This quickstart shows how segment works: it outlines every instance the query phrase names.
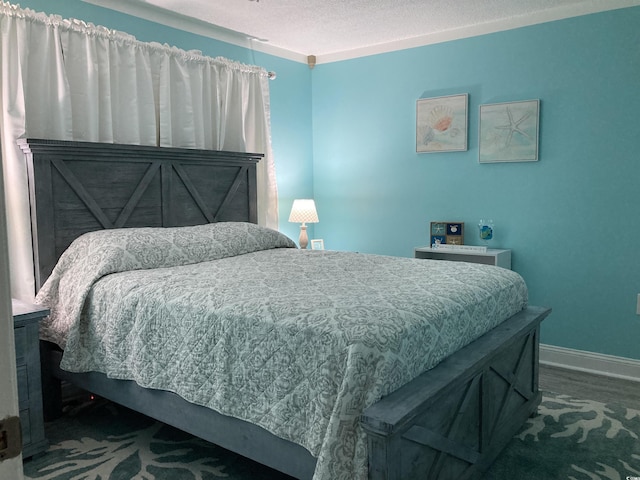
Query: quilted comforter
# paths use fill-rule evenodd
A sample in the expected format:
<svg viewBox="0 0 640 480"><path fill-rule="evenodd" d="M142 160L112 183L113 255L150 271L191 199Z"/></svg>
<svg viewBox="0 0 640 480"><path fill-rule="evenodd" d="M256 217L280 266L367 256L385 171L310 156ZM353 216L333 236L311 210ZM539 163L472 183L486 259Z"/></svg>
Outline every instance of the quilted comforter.
<svg viewBox="0 0 640 480"><path fill-rule="evenodd" d="M41 336L65 348L61 367L72 372L100 371L112 378L133 380L144 387L173 391L189 401L253 423L307 448L318 459L314 480L367 479L366 439L358 420L363 409L403 385L526 306L528 291L520 275L502 268L473 264L400 258L344 252L298 250L290 239L272 230L245 223L222 223L195 227L109 230L89 233L76 240L63 255L36 300L50 307L51 315L42 325Z"/></svg>

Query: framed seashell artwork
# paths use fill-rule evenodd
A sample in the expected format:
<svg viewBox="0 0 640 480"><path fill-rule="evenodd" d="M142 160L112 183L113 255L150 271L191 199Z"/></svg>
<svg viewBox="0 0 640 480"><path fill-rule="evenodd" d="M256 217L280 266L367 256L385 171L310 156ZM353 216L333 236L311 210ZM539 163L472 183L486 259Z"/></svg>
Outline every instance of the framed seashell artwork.
<svg viewBox="0 0 640 480"><path fill-rule="evenodd" d="M416 119L416 152L421 153L467 151L468 107L468 94L455 95L430 98L424 98L417 100Z"/></svg>
<svg viewBox="0 0 640 480"><path fill-rule="evenodd" d="M539 114L540 100L528 100L513 102L481 105L479 123L479 163L505 162L525 162L538 160Z"/></svg>

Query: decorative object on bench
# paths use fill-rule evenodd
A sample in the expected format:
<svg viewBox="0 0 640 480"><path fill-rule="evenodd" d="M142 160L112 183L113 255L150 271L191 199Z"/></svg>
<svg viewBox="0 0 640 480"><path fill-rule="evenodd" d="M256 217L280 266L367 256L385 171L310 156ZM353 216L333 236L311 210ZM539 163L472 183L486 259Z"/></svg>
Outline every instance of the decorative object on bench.
<svg viewBox="0 0 640 480"><path fill-rule="evenodd" d="M481 241L484 245L488 245L490 241L492 241L494 237L494 223L492 219L480 219L478 226L479 237Z"/></svg>
<svg viewBox="0 0 640 480"><path fill-rule="evenodd" d="M445 222L439 221L430 223L430 246L436 246L445 244L450 245L464 245L464 222Z"/></svg>

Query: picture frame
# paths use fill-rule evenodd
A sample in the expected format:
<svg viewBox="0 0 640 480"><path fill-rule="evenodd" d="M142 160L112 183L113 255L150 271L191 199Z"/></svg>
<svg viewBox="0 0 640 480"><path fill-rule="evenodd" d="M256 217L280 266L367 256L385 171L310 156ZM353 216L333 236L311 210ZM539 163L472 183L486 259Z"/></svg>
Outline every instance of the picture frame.
<svg viewBox="0 0 640 480"><path fill-rule="evenodd" d="M424 153L465 151L469 148L467 144L468 132L468 93L455 95L418 99L416 106L416 153Z"/></svg>
<svg viewBox="0 0 640 480"><path fill-rule="evenodd" d="M527 162L538 161L539 133L539 122L540 100L530 100L481 105L479 113L479 163L508 162Z"/></svg>
<svg viewBox="0 0 640 480"><path fill-rule="evenodd" d="M464 222L455 222L435 221L430 223L430 246L446 244L449 245L464 245Z"/></svg>
<svg viewBox="0 0 640 480"><path fill-rule="evenodd" d="M311 249L314 250L324 250L324 243L323 239L312 239L311 242Z"/></svg>

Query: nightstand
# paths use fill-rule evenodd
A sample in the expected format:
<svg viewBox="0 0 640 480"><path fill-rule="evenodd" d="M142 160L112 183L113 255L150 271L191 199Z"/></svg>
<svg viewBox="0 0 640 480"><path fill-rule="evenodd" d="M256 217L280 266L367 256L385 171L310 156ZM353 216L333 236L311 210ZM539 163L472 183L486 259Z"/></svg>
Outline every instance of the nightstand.
<svg viewBox="0 0 640 480"><path fill-rule="evenodd" d="M425 247L419 247L415 248L414 253L415 258L440 260L459 261L484 264L493 265L508 269L511 269L511 250L505 249L487 249L486 252L464 251L436 249L427 246Z"/></svg>
<svg viewBox="0 0 640 480"><path fill-rule="evenodd" d="M23 451L23 458L28 458L47 449L48 443L45 438L44 429L39 344L39 323L42 318L49 314L49 310L38 305L31 304L14 299L12 302L16 355L20 419L22 427Z"/></svg>

